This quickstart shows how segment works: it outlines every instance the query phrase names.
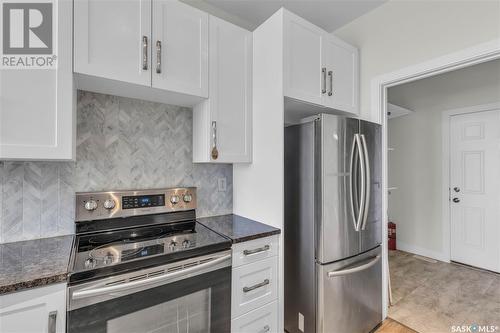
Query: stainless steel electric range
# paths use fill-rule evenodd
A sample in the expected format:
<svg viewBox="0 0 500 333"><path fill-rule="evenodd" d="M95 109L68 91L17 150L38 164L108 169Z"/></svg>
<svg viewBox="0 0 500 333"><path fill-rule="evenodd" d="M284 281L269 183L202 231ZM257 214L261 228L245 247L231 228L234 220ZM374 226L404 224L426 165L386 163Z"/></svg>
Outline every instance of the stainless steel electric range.
<svg viewBox="0 0 500 333"><path fill-rule="evenodd" d="M111 333L118 332L230 332L231 282L231 241L196 222L196 188L172 188L168 189L110 192L76 193L76 237L70 265L68 296L67 333L101 332Z"/></svg>

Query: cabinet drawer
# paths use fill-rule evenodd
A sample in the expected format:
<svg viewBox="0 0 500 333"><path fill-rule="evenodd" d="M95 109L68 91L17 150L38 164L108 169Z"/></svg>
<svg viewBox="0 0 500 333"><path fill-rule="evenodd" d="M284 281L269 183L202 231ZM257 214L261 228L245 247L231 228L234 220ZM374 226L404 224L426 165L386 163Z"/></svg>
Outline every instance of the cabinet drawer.
<svg viewBox="0 0 500 333"><path fill-rule="evenodd" d="M232 280L232 317L234 318L259 307L276 299L277 297L277 268L278 258L275 256L263 260L233 269Z"/></svg>
<svg viewBox="0 0 500 333"><path fill-rule="evenodd" d="M278 236L272 236L245 242L233 245L232 267L234 268L246 264L251 263L274 256L278 255Z"/></svg>
<svg viewBox="0 0 500 333"><path fill-rule="evenodd" d="M275 301L243 315L232 320L231 325L231 333L265 333L278 332L277 322L278 323L277 317L278 309L277 305L277 301Z"/></svg>

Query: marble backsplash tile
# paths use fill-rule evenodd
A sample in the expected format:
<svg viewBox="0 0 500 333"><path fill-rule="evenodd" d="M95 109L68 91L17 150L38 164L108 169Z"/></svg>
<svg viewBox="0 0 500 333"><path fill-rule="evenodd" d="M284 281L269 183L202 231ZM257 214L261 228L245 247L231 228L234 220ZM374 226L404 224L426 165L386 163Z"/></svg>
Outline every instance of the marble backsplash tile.
<svg viewBox="0 0 500 333"><path fill-rule="evenodd" d="M221 164L192 164L192 110L188 108L87 92L79 92L77 110L77 145L75 162L0 162L0 243L56 236L74 232L75 192L116 189L152 188L179 186L198 186L198 217L232 213L232 166ZM226 178L228 189L224 192L218 192L217 178Z"/></svg>

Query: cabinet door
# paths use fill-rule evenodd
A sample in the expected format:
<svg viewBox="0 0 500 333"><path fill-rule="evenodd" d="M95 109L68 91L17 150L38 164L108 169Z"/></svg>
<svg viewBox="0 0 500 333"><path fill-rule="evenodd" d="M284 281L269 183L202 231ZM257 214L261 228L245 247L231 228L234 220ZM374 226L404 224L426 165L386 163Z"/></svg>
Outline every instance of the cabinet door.
<svg viewBox="0 0 500 333"><path fill-rule="evenodd" d="M0 297L0 332L5 333L61 333L65 332L65 320L66 310L65 306L66 298L66 284L56 284L51 286L32 289L25 291L17 292Z"/></svg>
<svg viewBox="0 0 500 333"><path fill-rule="evenodd" d="M252 87L252 33L241 28L212 16L210 20L210 67L209 71L210 83L210 107L212 119L216 127L216 137L219 156L216 161L223 163L251 162L251 143L252 135L251 131Z"/></svg>
<svg viewBox="0 0 500 333"><path fill-rule="evenodd" d="M73 84L72 61L72 1L57 1L55 5L55 15L54 24L58 26L55 45L57 58L57 69L0 69L0 159L35 160L70 160L74 158L76 129L75 122L75 92Z"/></svg>
<svg viewBox="0 0 500 333"><path fill-rule="evenodd" d="M170 0L153 0L153 60L154 64L152 82L153 87L208 98L208 14L181 2Z"/></svg>
<svg viewBox="0 0 500 333"><path fill-rule="evenodd" d="M150 53L151 35L151 0L74 0L74 72L147 86L151 86L151 57Z"/></svg>
<svg viewBox="0 0 500 333"><path fill-rule="evenodd" d="M311 103L318 104L322 104L322 87L323 81L321 56L322 35L324 32L319 28L292 13L286 12L284 26L284 92L286 96L299 100Z"/></svg>
<svg viewBox="0 0 500 333"><path fill-rule="evenodd" d="M323 105L332 108L356 114L358 114L358 93L359 89L358 66L358 50L354 47L344 42L331 34L326 34L323 39L322 52L323 67L326 68L327 73L326 88L326 94L323 95Z"/></svg>

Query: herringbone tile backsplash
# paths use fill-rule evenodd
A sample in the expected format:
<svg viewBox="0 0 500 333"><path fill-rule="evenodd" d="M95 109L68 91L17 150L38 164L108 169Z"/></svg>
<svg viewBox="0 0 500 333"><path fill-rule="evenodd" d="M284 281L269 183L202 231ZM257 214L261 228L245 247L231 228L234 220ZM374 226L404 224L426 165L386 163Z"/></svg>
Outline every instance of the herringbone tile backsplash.
<svg viewBox="0 0 500 333"><path fill-rule="evenodd" d="M77 110L77 139L76 162L0 162L0 243L56 236L74 232L75 192L101 190L155 188L181 186L196 186L198 190L198 217L232 213L232 165L192 164L192 110L189 108L79 91ZM224 192L218 192L217 178L226 178L228 189Z"/></svg>

